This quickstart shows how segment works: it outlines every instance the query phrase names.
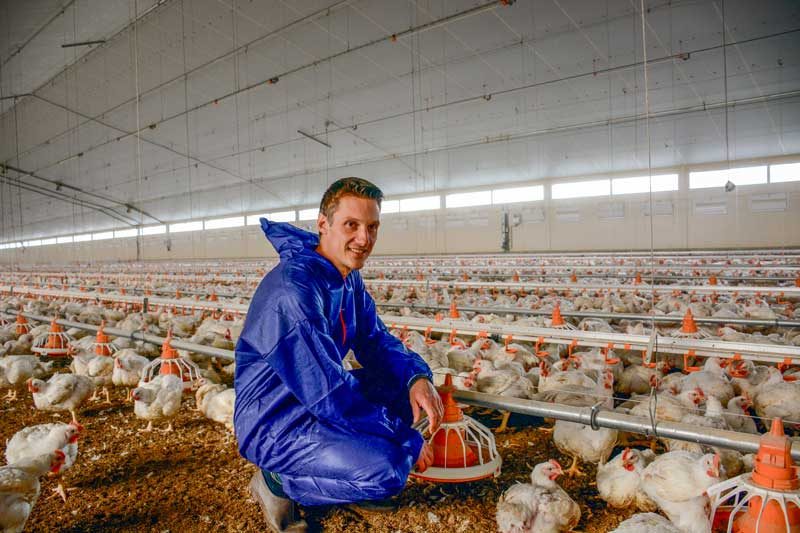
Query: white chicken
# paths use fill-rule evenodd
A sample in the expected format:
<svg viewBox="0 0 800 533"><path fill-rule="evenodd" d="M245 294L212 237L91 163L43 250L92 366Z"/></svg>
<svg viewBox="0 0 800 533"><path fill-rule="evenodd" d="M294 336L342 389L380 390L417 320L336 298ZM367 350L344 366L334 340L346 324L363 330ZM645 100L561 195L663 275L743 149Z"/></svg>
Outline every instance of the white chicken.
<svg viewBox="0 0 800 533"><path fill-rule="evenodd" d="M543 392L564 387L568 385L575 385L588 388L594 388L596 384L591 378L582 372L575 370L569 370L563 371L555 369L545 361L541 361L539 365L540 370L538 387L540 392Z"/></svg>
<svg viewBox="0 0 800 533"><path fill-rule="evenodd" d="M56 450L49 453L32 458L24 459L14 464L0 467L0 527L4 533L18 533L23 531L26 522L40 494L40 485L39 478L48 472L58 473L65 461L65 454L60 450Z"/></svg>
<svg viewBox="0 0 800 533"><path fill-rule="evenodd" d="M669 372L670 367L668 362L662 360L657 363L655 367L651 368L640 364L632 364L625 369L622 374L615 387L618 392L626 394L648 394L651 387L650 377L655 376L660 379Z"/></svg>
<svg viewBox="0 0 800 533"><path fill-rule="evenodd" d="M91 379L85 376L78 376L71 374L59 373L52 376L47 382L37 379L28 380L28 389L32 393L35 407L40 410L47 411L69 411L72 416L72 422L77 424L76 409L85 402L94 389L94 385Z"/></svg>
<svg viewBox="0 0 800 533"><path fill-rule="evenodd" d="M446 366L460 372L463 371L472 371L476 358L478 358L483 341L479 339L468 348L459 345L453 346L444 353L448 363Z"/></svg>
<svg viewBox="0 0 800 533"><path fill-rule="evenodd" d="M710 533L711 529L709 500L705 490L712 485L720 481L720 456L709 454L701 455L683 451L674 451L658 456L645 470L642 475L642 489L658 506L677 527L687 533Z"/></svg>
<svg viewBox="0 0 800 533"><path fill-rule="evenodd" d="M89 399L93 400L96 399L97 389L102 387L102 391L105 396L107 403L110 403L110 395L107 387L112 383L112 377L114 366L114 359L110 356L88 353L90 354L76 355L74 356L70 365L70 370L76 375L80 375L88 377L92 380L95 388L94 395Z"/></svg>
<svg viewBox="0 0 800 533"><path fill-rule="evenodd" d="M476 358L474 364L474 372L477 391L493 395L529 399L535 394L535 387L528 377L512 368L505 367L497 368L494 362L484 359ZM500 426L494 431L501 432L506 431L511 412L505 411Z"/></svg>
<svg viewBox="0 0 800 533"><path fill-rule="evenodd" d="M120 387L124 386L129 388L137 386L141 378L142 369L151 361L149 359L137 353L132 349L127 348L119 351L114 354L114 367L112 373L112 383L116 386Z"/></svg>
<svg viewBox="0 0 800 533"><path fill-rule="evenodd" d="M557 448L564 453L571 455L573 459L571 466L567 471L567 475L583 475L578 466L578 459L588 462L597 463L604 463L610 455L617 440L618 433L616 429L603 428L593 429L591 426L562 420L556 420L553 435L553 440ZM613 375L610 370L606 370L596 386L594 394L581 397L571 405L585 407L592 407L600 401L603 407L609 409L613 408Z"/></svg>
<svg viewBox="0 0 800 533"><path fill-rule="evenodd" d="M196 392L196 401L197 409L207 418L215 422L223 424L228 430L233 431L233 414L235 399L235 390L220 384L206 383L202 383Z"/></svg>
<svg viewBox="0 0 800 533"><path fill-rule="evenodd" d="M702 371L693 372L684 377L681 383L681 390L701 388L706 396L712 396L716 398L725 406L735 393L729 377L725 373L724 366L725 362L715 357L709 357L705 363Z"/></svg>
<svg viewBox="0 0 800 533"><path fill-rule="evenodd" d="M753 406L759 417L765 419L765 425L769 425L772 419L777 417L782 418L787 425L791 424L796 427L800 427L800 383L793 381L785 381L778 368L770 367L770 377L756 389L753 401Z"/></svg>
<svg viewBox="0 0 800 533"><path fill-rule="evenodd" d="M736 396L730 400L723 414L726 422L731 430L755 434L759 433L754 420L750 415L749 409L752 405L749 397L743 396Z"/></svg>
<svg viewBox="0 0 800 533"><path fill-rule="evenodd" d="M606 463L598 467L596 482L600 497L612 507L619 508L626 508L635 506L639 511L656 511L656 505L641 489L641 476L644 470L655 458L655 454L650 450L642 450L626 448L621 453Z"/></svg>
<svg viewBox="0 0 800 533"><path fill-rule="evenodd" d="M678 528L666 518L656 513L649 512L636 514L624 521L615 529L610 533L684 533Z"/></svg>
<svg viewBox="0 0 800 533"><path fill-rule="evenodd" d="M14 434L7 444L6 451L6 460L8 464L14 464L27 459L31 459L60 449L66 455L61 471L68 469L73 465L77 457L78 449L77 442L84 428L80 424L49 423L26 427ZM60 483L55 491L66 501L66 492Z"/></svg>
<svg viewBox="0 0 800 533"><path fill-rule="evenodd" d="M0 387L10 389L7 394L6 399L16 399L19 389L31 378L39 378L44 376L51 371L53 362L41 363L35 355L10 355L0 358Z"/></svg>
<svg viewBox="0 0 800 533"><path fill-rule="evenodd" d="M531 474L531 483L519 483L512 486L501 496L497 504L496 519L500 533L553 533L572 530L580 521L580 507L555 481L563 472L560 464L554 460L536 465Z"/></svg>
<svg viewBox="0 0 800 533"><path fill-rule="evenodd" d="M726 430L729 429L728 425L724 416L725 411L720 401L713 396L706 397L706 409L703 415L688 412L683 415L679 422L697 427L706 427ZM661 439L668 451L683 450L703 454L704 449L701 445L695 442L672 439Z"/></svg>
<svg viewBox="0 0 800 533"><path fill-rule="evenodd" d="M477 385L474 372L457 372L451 368L441 367L431 371L433 372L434 385L437 387L444 385L446 376L448 374L452 376L452 382L454 387L458 390L476 390Z"/></svg>
<svg viewBox="0 0 800 533"><path fill-rule="evenodd" d="M136 416L148 421L148 426L142 431L152 431L154 420L166 419L170 420L166 432L172 431L171 418L177 414L181 404L183 389L183 383L180 377L170 374L158 376L149 382L141 384L131 392L131 396L134 401L134 412Z"/></svg>

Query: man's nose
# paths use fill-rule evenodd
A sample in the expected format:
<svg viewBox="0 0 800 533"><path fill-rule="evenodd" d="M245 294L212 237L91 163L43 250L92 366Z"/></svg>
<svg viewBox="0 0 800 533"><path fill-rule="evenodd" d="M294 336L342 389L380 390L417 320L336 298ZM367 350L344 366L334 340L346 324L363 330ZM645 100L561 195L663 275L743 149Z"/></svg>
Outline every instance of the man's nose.
<svg viewBox="0 0 800 533"><path fill-rule="evenodd" d="M360 245L367 245L371 242L371 237L369 231L366 227L362 226L358 230L356 234L356 243Z"/></svg>

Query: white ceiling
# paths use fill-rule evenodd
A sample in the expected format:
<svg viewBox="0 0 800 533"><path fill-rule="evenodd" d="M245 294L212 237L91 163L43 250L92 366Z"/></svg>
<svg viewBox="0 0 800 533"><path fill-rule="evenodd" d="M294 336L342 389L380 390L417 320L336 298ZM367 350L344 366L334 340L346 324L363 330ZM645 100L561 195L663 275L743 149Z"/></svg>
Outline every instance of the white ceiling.
<svg viewBox="0 0 800 533"><path fill-rule="evenodd" d="M0 162L31 174L7 170L0 185L0 241L121 226L120 218L147 223L314 204L328 183L345 174L371 178L390 195L646 168L649 145L653 167L800 153L800 3L791 0L649 1L646 5L650 140L646 136L641 23L638 0L519 0L510 6L484 0L280 0L269 2L238 0L138 0L37 1L0 3L1 96L30 93L35 96L3 100L0 121ZM62 49L61 43L106 39L102 46ZM302 129L331 145L330 149L297 133ZM73 197L72 203L28 190ZM124 208L127 203L155 218ZM722 17L728 30L723 48ZM18 178L24 190L9 183Z"/></svg>

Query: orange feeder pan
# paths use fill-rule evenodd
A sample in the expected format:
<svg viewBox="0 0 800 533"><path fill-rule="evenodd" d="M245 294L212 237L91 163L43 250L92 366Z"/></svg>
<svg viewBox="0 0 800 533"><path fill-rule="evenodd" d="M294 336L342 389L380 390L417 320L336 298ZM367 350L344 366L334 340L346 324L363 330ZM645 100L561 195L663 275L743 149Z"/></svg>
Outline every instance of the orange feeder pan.
<svg viewBox="0 0 800 533"><path fill-rule="evenodd" d="M110 341L109 337L104 333L105 321L102 321L99 328L94 345L94 352L96 355L107 356L111 356L117 349Z"/></svg>
<svg viewBox="0 0 800 533"><path fill-rule="evenodd" d="M71 347L72 338L64 332L63 327L57 323L55 317L51 322L50 330L47 333L37 337L31 349L35 353L46 356L53 357L64 357L69 355Z"/></svg>
<svg viewBox="0 0 800 533"><path fill-rule="evenodd" d="M489 429L470 417L464 415L452 396L453 389L452 376L448 374L445 378L445 384L438 390L444 406L444 416L441 425L429 440L434 456L433 465L422 472L415 470L409 475L422 480L441 483L464 483L499 476L502 460L497 450L494 436ZM428 425L427 417L414 426L421 431Z"/></svg>
<svg viewBox="0 0 800 533"><path fill-rule="evenodd" d="M578 328L569 323L564 320L560 312L560 305L556 305L553 309L551 316L551 323L549 327L556 329L561 329L574 330Z"/></svg>
<svg viewBox="0 0 800 533"><path fill-rule="evenodd" d="M170 329L162 346L162 352L160 357L155 359L145 366L142 371L142 382L150 382L157 375L174 375L179 377L183 382L183 386L184 392L190 391L194 389L200 380L200 369L194 362L186 358L179 356L177 350L171 347L172 333Z"/></svg>
<svg viewBox="0 0 800 533"><path fill-rule="evenodd" d="M707 493L711 498L715 530L737 533L800 533L800 479L798 479L798 467L794 465L791 455L792 441L785 435L782 420L777 418L772 421L770 432L761 436L759 449L754 462L754 471L719 483L708 488Z"/></svg>
<svg viewBox="0 0 800 533"><path fill-rule="evenodd" d="M18 313L15 323L15 334L20 335L27 334L31 328L25 317Z"/></svg>

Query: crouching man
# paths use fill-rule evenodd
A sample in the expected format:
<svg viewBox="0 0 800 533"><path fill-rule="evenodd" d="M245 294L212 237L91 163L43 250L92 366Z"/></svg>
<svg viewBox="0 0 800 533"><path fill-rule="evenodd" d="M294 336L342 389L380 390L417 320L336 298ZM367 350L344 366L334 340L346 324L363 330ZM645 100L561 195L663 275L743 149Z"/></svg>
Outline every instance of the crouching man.
<svg viewBox="0 0 800 533"><path fill-rule="evenodd" d="M295 505L354 504L363 510L386 511L397 507L390 498L402 490L413 466L423 471L432 462L432 451L412 425L424 412L429 416L431 430L437 429L444 410L432 382L431 370L418 354L408 351L384 326L357 270L362 269L377 239L382 192L374 184L359 178L342 178L331 185L322 198L317 224L319 236L286 224L260 219L263 231L280 256L280 263L264 277L253 297L236 350L234 425L240 453L260 468L249 484L252 494L261 507L269 527L275 531L306 531L308 525L297 517ZM348 372L341 362L350 349L363 368Z"/></svg>

